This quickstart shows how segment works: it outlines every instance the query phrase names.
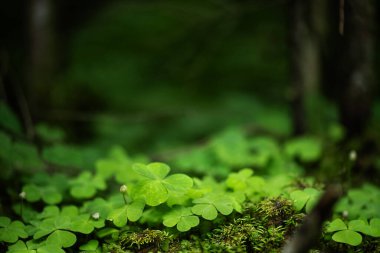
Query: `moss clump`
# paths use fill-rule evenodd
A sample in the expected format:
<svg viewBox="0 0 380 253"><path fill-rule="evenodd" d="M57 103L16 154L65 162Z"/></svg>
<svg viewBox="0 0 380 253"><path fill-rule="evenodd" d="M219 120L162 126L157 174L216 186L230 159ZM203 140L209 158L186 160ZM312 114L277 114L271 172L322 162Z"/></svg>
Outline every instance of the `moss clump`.
<svg viewBox="0 0 380 253"><path fill-rule="evenodd" d="M210 237L210 243L205 245L204 246L206 251L219 252L249 252L251 244L250 241L251 237L256 231L253 220L249 216L241 218L235 219L232 223L222 226L214 230L213 231Z"/></svg>
<svg viewBox="0 0 380 253"><path fill-rule="evenodd" d="M173 240L172 235L164 231L148 229L144 229L146 230L134 232L128 231L121 233L116 241L112 243L104 245L104 252L118 253L133 252L155 252L168 251L169 245L172 240Z"/></svg>
<svg viewBox="0 0 380 253"><path fill-rule="evenodd" d="M225 219L223 223L207 234L199 235L171 235L165 231L147 229L142 231L121 233L117 241L116 245L108 245L108 252L116 253L127 252L200 252L261 252L280 252L282 246L287 238L302 221L303 215L295 212L291 201L283 198L274 198L270 199L266 199L258 203L247 203L242 214L238 214L231 220Z"/></svg>
<svg viewBox="0 0 380 253"><path fill-rule="evenodd" d="M202 244L204 251L209 252L279 252L286 239L300 223L303 218L303 214L297 214L294 209L291 201L283 198L273 198L271 199L266 199L258 203L248 203L245 207L242 217L234 219L231 223L223 225L218 228L213 230L209 237L209 243Z"/></svg>

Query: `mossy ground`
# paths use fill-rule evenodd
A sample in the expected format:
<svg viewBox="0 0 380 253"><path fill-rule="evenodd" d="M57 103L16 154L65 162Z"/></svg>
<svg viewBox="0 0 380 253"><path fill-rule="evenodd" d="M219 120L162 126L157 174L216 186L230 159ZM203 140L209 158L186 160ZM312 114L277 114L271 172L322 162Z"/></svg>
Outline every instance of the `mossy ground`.
<svg viewBox="0 0 380 253"><path fill-rule="evenodd" d="M117 240L109 244L105 245L104 250L112 253L131 252L238 252L279 252L285 241L302 221L304 214L295 212L292 202L286 199L280 197L276 198L265 199L257 203L247 202L242 213L223 221L219 226L203 234L200 229L195 233L180 236L172 231L167 231L148 229L133 232L127 231L120 234Z"/></svg>

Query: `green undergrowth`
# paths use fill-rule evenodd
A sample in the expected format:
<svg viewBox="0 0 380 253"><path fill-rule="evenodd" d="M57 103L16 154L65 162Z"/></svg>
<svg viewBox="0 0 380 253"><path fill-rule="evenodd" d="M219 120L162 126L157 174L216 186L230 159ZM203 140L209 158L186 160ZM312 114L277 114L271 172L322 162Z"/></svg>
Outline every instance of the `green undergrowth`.
<svg viewBox="0 0 380 253"><path fill-rule="evenodd" d="M65 132L42 123L36 126L36 141L31 141L24 135L20 124L12 112L2 105L0 109L0 164L1 168L0 251L11 253L134 252L279 252L286 241L303 221L303 217L312 211L325 187L323 182L307 176L308 169L328 164L324 158L335 144L343 137L338 125L323 135L307 135L294 138L277 138L264 134L252 134L243 127L228 128L210 137L203 143L187 149L173 150L146 155L128 153L123 147L117 146L107 149L72 145L65 142ZM379 252L380 222L380 188L367 182L357 187L347 187L346 194L335 207L332 219L325 223L318 250L337 252ZM357 155L351 152L348 158L349 169L355 165ZM346 169L344 176L349 177L350 171Z"/></svg>

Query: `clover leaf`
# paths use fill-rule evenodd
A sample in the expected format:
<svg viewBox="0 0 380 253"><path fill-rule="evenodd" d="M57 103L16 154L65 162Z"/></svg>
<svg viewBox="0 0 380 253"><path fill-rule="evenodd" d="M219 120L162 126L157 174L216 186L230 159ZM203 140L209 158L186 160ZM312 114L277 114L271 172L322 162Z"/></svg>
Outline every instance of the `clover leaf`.
<svg viewBox="0 0 380 253"><path fill-rule="evenodd" d="M293 201L296 211L300 211L305 207L307 213L309 213L316 203L319 197L320 193L321 192L313 188L306 188L303 190L297 190L290 193L290 197Z"/></svg>
<svg viewBox="0 0 380 253"><path fill-rule="evenodd" d="M227 186L235 191L244 190L248 187L248 179L253 175L253 171L250 169L244 169L236 173L231 173L228 177L226 181L226 184Z"/></svg>
<svg viewBox="0 0 380 253"><path fill-rule="evenodd" d="M125 226L128 220L132 221L133 222L138 220L142 215L145 204L143 200L139 199L141 200L136 200L129 204L113 210L109 213L107 219L112 221L116 226L121 227Z"/></svg>
<svg viewBox="0 0 380 253"><path fill-rule="evenodd" d="M354 246L360 245L362 241L362 236L358 233L354 231L350 230L343 230L333 234L332 238L334 241L343 243L348 244Z"/></svg>
<svg viewBox="0 0 380 253"><path fill-rule="evenodd" d="M367 231L368 224L361 220L358 220L350 221L348 227L340 218L336 219L327 226L326 232L334 232L332 239L337 242L348 244L354 246L360 245L362 241L362 237L361 234L356 231Z"/></svg>
<svg viewBox="0 0 380 253"><path fill-rule="evenodd" d="M73 232L78 232L84 234L89 234L93 231L95 227L99 228L104 226L104 220L93 220L89 214L80 214L78 208L75 206L65 206L59 211L58 207L54 206L46 207L42 213L37 217L41 218L45 218L40 222L32 222L32 224L36 226L36 231L33 236L33 239L37 240L46 236L47 236L46 242L49 244L57 245L64 248L72 246L76 241L76 236Z"/></svg>
<svg viewBox="0 0 380 253"><path fill-rule="evenodd" d="M82 244L79 248L80 250L88 252L91 251L95 251L97 250L99 245L99 241L95 240L91 240L87 242L88 243Z"/></svg>
<svg viewBox="0 0 380 253"><path fill-rule="evenodd" d="M98 160L96 163L96 169L97 175L99 175L106 180L112 177L116 178L116 181L122 184L126 184L137 181L139 179L139 175L134 171L132 167L133 163L132 159L128 156L122 147L117 146L112 148L107 158Z"/></svg>
<svg viewBox="0 0 380 253"><path fill-rule="evenodd" d="M48 244L45 242L38 244L30 243L28 243L33 241L29 241L25 244L23 241L19 240L14 244L9 246L8 249L7 253L53 253L51 252L58 253L65 253L65 251L61 249L61 247L52 244Z"/></svg>
<svg viewBox="0 0 380 253"><path fill-rule="evenodd" d="M41 186L37 186L33 184L28 184L23 187L22 191L25 192L25 199L30 202L35 202L41 199L46 203L51 205L60 203L61 202L63 197L62 195L55 187L51 186L47 186L43 187Z"/></svg>
<svg viewBox="0 0 380 253"><path fill-rule="evenodd" d="M192 207L192 212L195 214L200 215L205 219L210 220L214 220L217 216L219 211L222 215L227 215L231 214L234 208L233 207L234 203L233 202L229 196L222 195L218 194L210 193L204 196L204 197L193 200L193 204L197 204Z"/></svg>
<svg viewBox="0 0 380 253"><path fill-rule="evenodd" d="M0 241L9 242L7 243L12 243L16 242L19 238L27 238L28 236L27 232L24 230L26 229L24 224L20 221L12 221L7 217L2 216L1 218L0 216Z"/></svg>
<svg viewBox="0 0 380 253"><path fill-rule="evenodd" d="M47 244L58 245L59 245L64 248L70 247L71 246L75 244L76 240L76 235L68 231L60 230L56 230L47 237Z"/></svg>
<svg viewBox="0 0 380 253"><path fill-rule="evenodd" d="M96 193L97 190L103 190L107 187L103 179L99 176L94 176L89 172L82 172L77 178L72 180L70 183L71 183L71 187L70 192L73 197L80 199L89 198L93 197Z"/></svg>
<svg viewBox="0 0 380 253"><path fill-rule="evenodd" d="M312 162L318 160L322 153L322 145L320 140L312 137L308 137L304 136L305 137L299 137L289 141L285 145L284 150L285 148L285 153L291 157L298 157L301 161L306 162Z"/></svg>
<svg viewBox="0 0 380 253"><path fill-rule="evenodd" d="M196 227L199 223L199 218L196 216L191 212L191 208L180 207L174 209L167 214L163 217L163 224L168 227L172 227L176 225L177 229L181 232L185 232L189 230L193 227Z"/></svg>
<svg viewBox="0 0 380 253"><path fill-rule="evenodd" d="M326 232L333 232L347 229L347 225L340 219L336 219L327 225L329 226L327 227Z"/></svg>
<svg viewBox="0 0 380 253"><path fill-rule="evenodd" d="M139 174L143 178L134 189L132 194L134 198L143 198L148 206L156 206L163 203L167 201L170 193L179 194L185 194L193 185L193 180L186 175L182 174L176 174L169 176L167 176L171 168L167 165L162 163L151 163L147 165L141 164L134 164L133 168L135 172Z"/></svg>

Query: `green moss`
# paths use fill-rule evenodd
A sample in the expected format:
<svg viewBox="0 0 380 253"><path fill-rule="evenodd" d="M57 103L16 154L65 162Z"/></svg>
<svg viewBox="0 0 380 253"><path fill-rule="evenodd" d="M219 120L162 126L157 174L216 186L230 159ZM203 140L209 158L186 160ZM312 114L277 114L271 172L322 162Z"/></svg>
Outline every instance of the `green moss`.
<svg viewBox="0 0 380 253"><path fill-rule="evenodd" d="M124 249L131 250L134 252L141 251L148 251L155 252L163 250L167 252L169 243L172 241L172 235L164 231L148 229L137 232L127 232L123 233L119 236L119 240Z"/></svg>

